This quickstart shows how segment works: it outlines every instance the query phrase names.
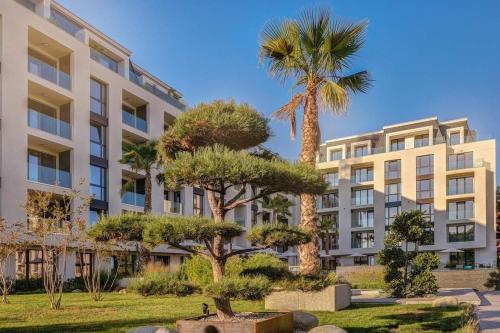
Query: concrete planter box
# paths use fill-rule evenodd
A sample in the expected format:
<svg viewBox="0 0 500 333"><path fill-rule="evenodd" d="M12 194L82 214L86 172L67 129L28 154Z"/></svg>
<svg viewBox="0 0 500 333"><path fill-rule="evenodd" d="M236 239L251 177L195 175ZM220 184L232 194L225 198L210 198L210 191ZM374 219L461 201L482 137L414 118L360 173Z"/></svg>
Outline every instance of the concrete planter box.
<svg viewBox="0 0 500 333"><path fill-rule="evenodd" d="M228 333L293 333L293 314L290 312L279 312L281 313L276 313L274 317L268 317L260 320L234 321L204 320L202 321L198 320L205 317L197 317L177 321L177 331L180 333L203 333L207 332Z"/></svg>
<svg viewBox="0 0 500 333"><path fill-rule="evenodd" d="M341 284L328 287L321 291L314 292L292 291L275 291L265 298L265 310L286 310L295 311L299 310L314 311L325 311L334 312L348 307L351 303L351 289L349 285L345 284Z"/></svg>

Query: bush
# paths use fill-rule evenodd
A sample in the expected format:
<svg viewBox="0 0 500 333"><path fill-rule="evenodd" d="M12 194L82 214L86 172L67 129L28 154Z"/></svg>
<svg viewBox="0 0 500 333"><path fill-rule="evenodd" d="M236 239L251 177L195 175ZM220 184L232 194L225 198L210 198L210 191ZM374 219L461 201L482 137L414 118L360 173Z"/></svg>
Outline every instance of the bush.
<svg viewBox="0 0 500 333"><path fill-rule="evenodd" d="M336 284L337 281L335 273L330 273L326 274L322 274L313 276L291 276L288 278L278 282L276 284L277 287L287 290L315 291L319 291L324 289L332 285Z"/></svg>
<svg viewBox="0 0 500 333"><path fill-rule="evenodd" d="M196 291L196 287L191 283L181 278L180 273L170 273L167 268L158 267L158 265L147 265L141 276L137 277L130 283L129 288L143 296L158 295L169 295L184 296L189 295Z"/></svg>
<svg viewBox="0 0 500 333"><path fill-rule="evenodd" d="M284 262L277 257L276 256L263 253L258 253L243 262L243 269L240 274L245 276L247 275L252 276L257 275L261 275L266 276L269 280L274 281L283 279L287 278L291 275L288 269L288 264Z"/></svg>
<svg viewBox="0 0 500 333"><path fill-rule="evenodd" d="M17 279L14 284L12 290L14 292L27 292L44 291L43 279L41 278L32 278L28 280L22 279Z"/></svg>
<svg viewBox="0 0 500 333"><path fill-rule="evenodd" d="M410 296L423 296L429 294L437 294L438 290L438 285L437 280L430 270L424 270L413 277L412 283L410 289Z"/></svg>
<svg viewBox="0 0 500 333"><path fill-rule="evenodd" d="M209 284L205 287L204 292L207 296L215 298L225 298L245 300L258 300L263 298L271 292L272 288L271 282L264 276L241 276L237 277L227 277L218 282Z"/></svg>
<svg viewBox="0 0 500 333"><path fill-rule="evenodd" d="M497 271L490 272L489 275L489 276L485 284L484 285L485 287L490 288L496 290L500 290L500 268L498 268Z"/></svg>
<svg viewBox="0 0 500 333"><path fill-rule="evenodd" d="M205 287L213 282L213 276L212 267L210 262L204 258L200 256L194 256L185 261L181 267L181 274L185 276L189 281L196 285L200 287ZM242 270L241 262L242 260L238 257L233 257L228 260L225 268L226 272L226 276L230 277L234 276L238 276Z"/></svg>

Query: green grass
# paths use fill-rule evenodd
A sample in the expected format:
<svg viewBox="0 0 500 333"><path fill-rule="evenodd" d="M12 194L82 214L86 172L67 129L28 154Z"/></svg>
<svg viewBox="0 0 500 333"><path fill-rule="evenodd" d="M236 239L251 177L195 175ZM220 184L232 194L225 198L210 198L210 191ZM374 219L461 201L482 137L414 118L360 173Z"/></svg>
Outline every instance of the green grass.
<svg viewBox="0 0 500 333"><path fill-rule="evenodd" d="M61 310L50 310L45 294L17 295L10 296L11 305L0 305L0 332L5 333L35 332L42 333L68 332L73 333L95 332L122 333L133 327L148 325L161 325L174 327L177 319L201 314L201 306L203 302L210 304L210 310L214 311L213 303L210 299L198 295L179 298L175 297L143 297L133 294L124 294L110 293L105 295L105 299L100 302L93 302L86 293L68 293L63 296L63 305ZM353 332L448 332L460 329L462 309L435 309L425 305L376 305L366 304L352 306L348 309L335 313L326 312L316 313L322 324L334 324ZM263 302L233 301L233 308L237 311L263 311Z"/></svg>

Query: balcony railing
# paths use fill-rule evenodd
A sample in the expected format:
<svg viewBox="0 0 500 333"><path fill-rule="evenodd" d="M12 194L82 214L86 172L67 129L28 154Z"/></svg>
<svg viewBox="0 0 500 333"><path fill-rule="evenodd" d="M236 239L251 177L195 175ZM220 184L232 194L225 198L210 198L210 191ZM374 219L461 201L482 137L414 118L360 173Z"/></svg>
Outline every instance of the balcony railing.
<svg viewBox="0 0 500 333"><path fill-rule="evenodd" d="M39 59L29 55L28 58L28 71L33 74L47 80L52 82L68 90L71 90L71 80L70 75L64 72L59 70L55 67Z"/></svg>
<svg viewBox="0 0 500 333"><path fill-rule="evenodd" d="M136 116L124 110L122 110L122 121L123 123L135 128L144 132L147 132L147 121L144 119Z"/></svg>
<svg viewBox="0 0 500 333"><path fill-rule="evenodd" d="M71 125L66 122L52 117L46 114L37 111L33 109L28 109L28 126L32 128L40 129L41 130L67 139L71 139Z"/></svg>
<svg viewBox="0 0 500 333"><path fill-rule="evenodd" d="M182 209L182 203L168 200L164 200L164 213L171 214L182 214L183 210Z"/></svg>
<svg viewBox="0 0 500 333"><path fill-rule="evenodd" d="M127 192L129 191L122 193L122 203L126 204L140 207L144 207L144 194L142 194L134 192Z"/></svg>
<svg viewBox="0 0 500 333"><path fill-rule="evenodd" d="M118 73L118 63L109 57L101 53L97 50L91 47L90 50L90 58L116 73Z"/></svg>
<svg viewBox="0 0 500 333"><path fill-rule="evenodd" d="M69 188L71 187L71 173L69 172L53 168L43 166L36 164L28 163L28 179L29 181L58 186Z"/></svg>

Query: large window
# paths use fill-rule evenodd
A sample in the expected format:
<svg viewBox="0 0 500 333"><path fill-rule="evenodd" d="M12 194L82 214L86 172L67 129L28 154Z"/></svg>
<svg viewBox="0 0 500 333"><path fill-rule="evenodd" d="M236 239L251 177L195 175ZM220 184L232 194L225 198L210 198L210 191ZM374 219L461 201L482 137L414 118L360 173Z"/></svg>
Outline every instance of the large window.
<svg viewBox="0 0 500 333"><path fill-rule="evenodd" d="M102 116L106 116L106 101L107 97L106 90L106 86L103 84L91 78L90 83L90 111Z"/></svg>
<svg viewBox="0 0 500 333"><path fill-rule="evenodd" d="M433 155L426 155L424 156L417 156L417 160L416 161L417 167L416 171L418 176L423 175L428 175L433 174Z"/></svg>
<svg viewBox="0 0 500 333"><path fill-rule="evenodd" d="M332 172L324 174L324 177L325 181L329 183L329 186L334 187L339 185L339 176L338 172Z"/></svg>
<svg viewBox="0 0 500 333"><path fill-rule="evenodd" d="M16 278L20 280L37 279L41 279L42 277L44 267L44 258L42 250L27 250L23 251L17 252L16 257Z"/></svg>
<svg viewBox="0 0 500 333"><path fill-rule="evenodd" d="M90 165L90 193L93 197L93 198L97 200L106 201L106 169L95 165Z"/></svg>
<svg viewBox="0 0 500 333"><path fill-rule="evenodd" d="M420 203L418 204L417 205L417 210L420 210L422 213L424 218L428 224L425 228L429 235L427 242L421 245L430 245L434 244L434 204L432 203Z"/></svg>
<svg viewBox="0 0 500 333"><path fill-rule="evenodd" d="M401 183L393 183L389 184L385 184L385 202L387 203L400 202L401 200Z"/></svg>
<svg viewBox="0 0 500 333"><path fill-rule="evenodd" d="M415 136L414 140L415 142L414 144L415 148L427 146L429 145L429 135L425 134L427 135L421 135Z"/></svg>
<svg viewBox="0 0 500 333"><path fill-rule="evenodd" d="M342 151L342 149L335 149L330 151L330 161L342 160L343 156Z"/></svg>
<svg viewBox="0 0 500 333"><path fill-rule="evenodd" d="M449 220L451 220L470 219L474 217L474 201L470 200L466 201L449 202L448 204L448 208Z"/></svg>
<svg viewBox="0 0 500 333"><path fill-rule="evenodd" d="M118 73L118 62L102 52L91 46L90 51L90 58L111 70L117 73Z"/></svg>
<svg viewBox="0 0 500 333"><path fill-rule="evenodd" d="M372 231L365 231L361 232L352 232L351 235L351 248L372 248L374 245L374 232Z"/></svg>
<svg viewBox="0 0 500 333"><path fill-rule="evenodd" d="M357 189L352 191L352 198L351 196L352 201L352 205L369 205L373 204L373 190L374 189L371 188L367 189Z"/></svg>
<svg viewBox="0 0 500 333"><path fill-rule="evenodd" d="M92 264L93 262L91 253L77 253L75 254L79 257L76 259L75 266L75 276L76 278L80 278L86 276L90 276L92 273L92 268L93 270Z"/></svg>
<svg viewBox="0 0 500 333"><path fill-rule="evenodd" d="M147 132L147 105L143 105L135 108L126 105L122 105L122 121L123 123L138 129L144 132Z"/></svg>
<svg viewBox="0 0 500 333"><path fill-rule="evenodd" d="M386 161L385 164L385 178L388 179L396 179L401 177L401 160L395 160L391 161Z"/></svg>
<svg viewBox="0 0 500 333"><path fill-rule="evenodd" d="M97 223L101 218L101 217L106 215L106 211L98 209L90 208L89 211L89 216L88 225L91 226Z"/></svg>
<svg viewBox="0 0 500 333"><path fill-rule="evenodd" d="M474 225L473 223L469 223L467 224L453 225L449 225L447 226L448 232L448 241L451 242L457 242L474 241Z"/></svg>
<svg viewBox="0 0 500 333"><path fill-rule="evenodd" d="M462 194L473 193L474 191L474 177L470 176L468 177L452 178L448 180L448 194L451 195Z"/></svg>
<svg viewBox="0 0 500 333"><path fill-rule="evenodd" d="M401 212L401 207L399 204L398 206L394 206L386 207L385 210L385 221L386 227L389 227L393 223L395 219Z"/></svg>
<svg viewBox="0 0 500 333"><path fill-rule="evenodd" d="M337 207L338 205L338 194L337 192L333 192L331 193L327 193L322 195L321 200L321 208L330 208Z"/></svg>
<svg viewBox="0 0 500 333"><path fill-rule="evenodd" d="M457 267L461 268L464 266L468 266L472 268L474 267L475 263L475 255L474 250L464 250L461 252L456 252L450 253L449 258L450 259L449 266L452 268L457 268Z"/></svg>
<svg viewBox="0 0 500 333"><path fill-rule="evenodd" d="M373 167L367 167L363 168L360 168L352 169L352 174L351 179L352 183L357 183L369 181L373 181Z"/></svg>
<svg viewBox="0 0 500 333"><path fill-rule="evenodd" d="M431 198L434 196L433 189L433 179L424 179L420 180L417 180L416 185L416 195L417 199L426 199Z"/></svg>
<svg viewBox="0 0 500 333"><path fill-rule="evenodd" d="M372 210L353 210L351 215L351 227L354 228L369 228L373 227L374 217L374 211Z"/></svg>
<svg viewBox="0 0 500 333"><path fill-rule="evenodd" d="M204 195L200 193L193 193L193 215L198 216L203 216L204 214Z"/></svg>
<svg viewBox="0 0 500 333"><path fill-rule="evenodd" d="M364 145L360 146L356 146L354 149L354 157L360 157L368 155L368 147L367 145Z"/></svg>
<svg viewBox="0 0 500 333"><path fill-rule="evenodd" d="M98 124L90 123L90 155L106 159L106 127Z"/></svg>
<svg viewBox="0 0 500 333"><path fill-rule="evenodd" d="M395 151L404 150L405 148L405 140L404 138L401 138L397 139L392 139L390 143L391 147L391 151Z"/></svg>
<svg viewBox="0 0 500 333"><path fill-rule="evenodd" d="M473 152L465 152L467 153L454 154L450 154L448 157L448 168L449 170L453 170L473 167Z"/></svg>
<svg viewBox="0 0 500 333"><path fill-rule="evenodd" d="M321 245L323 250L327 248L330 250L333 250L338 249L338 226L337 213L332 213L330 214L324 214L320 215L320 219L324 222L327 221L331 223L331 227L329 231L328 232L328 238L326 234L325 236L321 238Z"/></svg>
<svg viewBox="0 0 500 333"><path fill-rule="evenodd" d="M456 145L461 143L461 138L460 131L455 131L457 132L451 132L449 136L449 145Z"/></svg>

